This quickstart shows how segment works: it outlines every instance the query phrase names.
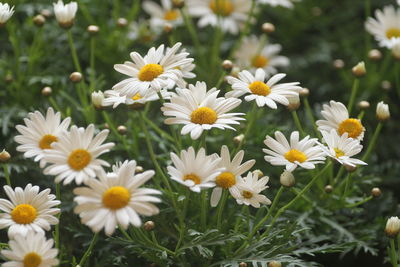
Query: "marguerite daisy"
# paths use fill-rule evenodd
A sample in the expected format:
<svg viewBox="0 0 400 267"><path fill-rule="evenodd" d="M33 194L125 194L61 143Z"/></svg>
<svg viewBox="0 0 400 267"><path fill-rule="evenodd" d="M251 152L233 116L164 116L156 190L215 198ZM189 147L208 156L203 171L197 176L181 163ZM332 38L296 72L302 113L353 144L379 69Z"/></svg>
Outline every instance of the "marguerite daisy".
<svg viewBox="0 0 400 267"><path fill-rule="evenodd" d="M54 216L60 212L60 208L54 208L61 203L53 194L50 194L50 189L46 189L40 192L39 191L39 187L29 184L23 189L17 186L14 190L9 186L3 186L4 190L8 197L11 201L4 199L0 199L0 209L4 212L0 214L0 230L9 226L8 233L9 237L12 238L19 234L22 235L26 235L29 231L40 232L44 233L43 229L49 231L52 225L58 224L58 219Z"/></svg>
<svg viewBox="0 0 400 267"><path fill-rule="evenodd" d="M76 2L71 2L67 4L64 5L63 1L62 0L58 0L58 2L57 3L53 3L54 9L54 13L57 20L61 27L68 28L72 26L73 25L78 6Z"/></svg>
<svg viewBox="0 0 400 267"><path fill-rule="evenodd" d="M338 131L339 135L343 135L346 131L348 133L348 137L360 140L362 140L364 136L365 129L362 124L360 120L356 118L349 118L349 114L347 108L342 103L331 100L329 105L325 104L323 105L323 109L321 112L322 116L327 120L319 120L315 123L318 125L318 130L323 131L329 132L333 129Z"/></svg>
<svg viewBox="0 0 400 267"><path fill-rule="evenodd" d="M288 8L293 8L293 0L259 0L257 1L261 4L267 4L274 7L279 6L285 7Z"/></svg>
<svg viewBox="0 0 400 267"><path fill-rule="evenodd" d="M54 113L53 108L48 108L45 118L39 111L36 111L28 114L28 118L24 118L25 126L21 125L17 125L16 128L21 135L15 136L15 141L20 144L17 148L17 151L24 152L24 156L28 158L34 157L34 161L40 161L40 166L44 168L45 162L43 158L46 149L52 149L51 144L58 141L61 135L67 131L71 120L69 117L61 121L61 116L60 112Z"/></svg>
<svg viewBox="0 0 400 267"><path fill-rule="evenodd" d="M210 202L212 207L216 207L221 197L222 191L224 189L228 189L232 196L239 194L239 190L237 187L237 178L250 169L255 164L255 160L250 160L245 162L241 165L244 155L244 151L242 150L237 153L234 157L232 161L230 155L228 147L224 145L221 149L221 162L218 166L225 168L225 171L218 175L215 180L216 186L213 190L211 195Z"/></svg>
<svg viewBox="0 0 400 267"><path fill-rule="evenodd" d="M249 172L247 176L243 178L238 176L238 182L237 186L239 190L239 194L232 195L236 198L237 203L241 205L243 204L252 206L259 209L261 203L262 204L270 205L271 202L265 195L259 194L264 190L270 187L266 185L269 181L269 177L265 176L266 177L259 178L258 174L256 173Z"/></svg>
<svg viewBox="0 0 400 267"><path fill-rule="evenodd" d="M110 143L102 144L108 136L109 130L104 130L102 131L94 137L94 125L92 124L85 129L74 126L71 127L70 132L60 137L58 142L53 145L51 150L46 151L44 158L50 165L43 170L46 175L57 175L55 179L57 183L64 180L63 184L68 184L75 180L76 184L86 183L87 181L96 176L95 171L101 171L103 166L110 166L107 162L97 158L101 155L109 151L114 145L114 143Z"/></svg>
<svg viewBox="0 0 400 267"><path fill-rule="evenodd" d="M140 228L141 222L139 215L151 216L158 214L159 210L153 203L158 203L162 201L159 198L151 195L162 194L158 190L147 188L138 188L154 176L155 172L151 170L139 174L135 174L136 163L133 159L113 167L114 172L110 173L98 172L99 180L95 179L88 180L87 187L81 187L75 188L73 192L77 195L74 200L78 204L73 211L81 217L82 223L91 228L93 232L98 232L104 228L106 235L112 235L118 225L126 230L130 224Z"/></svg>
<svg viewBox="0 0 400 267"><path fill-rule="evenodd" d="M325 153L317 143L317 139L308 136L299 141L299 132L297 131L292 132L290 138L290 144L284 135L279 131L275 131L275 139L269 136L267 136L263 143L270 149L262 149L267 154L264 158L265 160L273 165L286 166L286 170L290 172L294 171L299 166L306 169L314 169L316 164L325 162Z"/></svg>
<svg viewBox="0 0 400 267"><path fill-rule="evenodd" d="M5 24L12 15L13 15L14 11L14 6L10 7L10 5L6 3L4 4L0 2L0 27Z"/></svg>
<svg viewBox="0 0 400 267"><path fill-rule="evenodd" d="M225 128L236 130L228 124L239 124L239 121L245 119L238 116L245 115L242 113L226 113L240 105L241 100L236 98L230 98L218 97L219 90L215 88L208 91L205 82L197 82L196 85L189 85L189 89L177 89L177 95L173 96L170 103L165 103L161 109L163 112L164 116L172 116L175 118L167 118L165 121L166 124L185 124L180 133L183 135L190 133L191 138L195 140L200 137L204 130L209 130L212 128L226 129Z"/></svg>
<svg viewBox="0 0 400 267"><path fill-rule="evenodd" d="M173 25L178 25L182 24L182 19L180 15L180 10L173 8L171 0L161 0L161 7L159 4L152 1L143 1L143 9L151 16L150 23L153 28L159 28L164 27L166 23L170 23Z"/></svg>
<svg viewBox="0 0 400 267"><path fill-rule="evenodd" d="M26 236L18 235L12 240L9 241L9 249L1 251L1 254L10 260L2 264L3 267L45 267L58 266L59 262L57 258L58 250L53 247L54 243L53 239L46 240L46 238L43 233L28 232Z"/></svg>
<svg viewBox="0 0 400 267"><path fill-rule="evenodd" d="M277 109L276 101L277 102L286 106L290 104L289 97L298 96L299 92L302 88L298 86L299 82L286 83L276 84L287 75L285 74L276 74L267 81L265 81L266 75L265 71L259 67L256 72L254 77L249 71L245 70L239 73L237 78L230 76L227 77L227 81L232 85L233 90L226 94L227 97L239 97L246 94L245 99L247 101L251 101L255 100L258 106L263 108L264 104L273 109Z"/></svg>
<svg viewBox="0 0 400 267"><path fill-rule="evenodd" d="M223 167L218 167L221 160L220 158L213 155L207 156L204 148L201 148L196 155L193 147L189 147L188 150L182 150L179 158L175 153L171 153L171 159L174 165L175 166L167 166L168 173L171 177L171 179L186 186L191 190L195 192L199 192L203 189L211 188L215 186L215 178L225 170Z"/></svg>
<svg viewBox="0 0 400 267"><path fill-rule="evenodd" d="M111 106L114 108L121 104L131 105L140 104L144 104L148 102L159 100L159 96L157 92L155 91L147 91L144 95L140 95L140 92L133 96L123 95L121 95L118 91L114 90L108 90L104 92L105 97L103 101L102 102L102 106ZM162 89L160 92L162 96L163 99L170 99L172 93L167 91L166 89Z"/></svg>

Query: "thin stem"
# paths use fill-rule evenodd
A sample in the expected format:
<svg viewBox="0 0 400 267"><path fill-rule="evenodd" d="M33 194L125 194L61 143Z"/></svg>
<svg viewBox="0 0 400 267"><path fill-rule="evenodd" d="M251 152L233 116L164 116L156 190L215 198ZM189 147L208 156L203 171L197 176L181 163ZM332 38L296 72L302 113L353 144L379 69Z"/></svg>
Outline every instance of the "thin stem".
<svg viewBox="0 0 400 267"><path fill-rule="evenodd" d="M292 110L294 111L291 111L292 116L296 126L299 131L301 136L304 136L305 134L305 133L302 126L300 121L296 110Z"/></svg>
<svg viewBox="0 0 400 267"><path fill-rule="evenodd" d="M310 104L307 97L304 97L303 100L305 106L306 114L309 120L310 121L311 121L315 134L320 138L322 137L319 131L318 130L317 126L315 122L315 118L314 118Z"/></svg>
<svg viewBox="0 0 400 267"><path fill-rule="evenodd" d="M175 253L177 252L181 245L183 241L186 229L186 225L183 220L186 216L188 205L189 203L190 189L187 189L185 195L182 214L180 221L180 225L179 238L175 249Z"/></svg>
<svg viewBox="0 0 400 267"><path fill-rule="evenodd" d="M181 9L180 8L181 15L188 30L192 40L193 40L196 49L197 55L197 57L201 60L203 60L203 57L201 57L202 46L201 45L196 31L192 21L187 12L186 8L185 7Z"/></svg>
<svg viewBox="0 0 400 267"><path fill-rule="evenodd" d="M391 238L390 241L390 256L391 262L393 267L398 267L398 259L396 251L395 242L393 238Z"/></svg>
<svg viewBox="0 0 400 267"><path fill-rule="evenodd" d="M354 104L357 93L359 86L359 79L357 78L355 78L353 82L353 85L351 91L350 99L347 107L349 115L351 114Z"/></svg>
<svg viewBox="0 0 400 267"><path fill-rule="evenodd" d="M248 114L248 123L245 131L243 140L239 144L234 152L235 155L239 150L240 150L249 134L252 128L254 123L257 118L257 107L258 107L255 101L254 100L253 106L251 110Z"/></svg>
<svg viewBox="0 0 400 267"><path fill-rule="evenodd" d="M67 30L68 40L70 48L73 61L75 67L78 72L82 73L82 70L79 61L76 49L75 47L73 38L71 30Z"/></svg>
<svg viewBox="0 0 400 267"><path fill-rule="evenodd" d="M372 138L370 142L369 143L367 150L363 156L361 160L363 161L367 161L368 160L371 153L376 143L378 137L383 126L383 123L381 122L379 122L375 130Z"/></svg>
<svg viewBox="0 0 400 267"><path fill-rule="evenodd" d="M346 197L347 193L347 192L349 189L350 185L352 181L352 174L348 174L345 179L345 187L341 197L340 200L342 200Z"/></svg>
<svg viewBox="0 0 400 267"><path fill-rule="evenodd" d="M366 198L353 204L345 206L347 207L345 208L353 208L361 205L371 200L372 198L373 200L373 196L370 196Z"/></svg>
<svg viewBox="0 0 400 267"><path fill-rule="evenodd" d="M4 174L6 181L6 182L8 186L11 186L11 183L10 176L8 168L8 164L4 163L3 166Z"/></svg>
<svg viewBox="0 0 400 267"><path fill-rule="evenodd" d="M222 216L226 201L228 196L228 192L227 190L223 190L221 199L218 207L217 216L217 229L219 229L219 231L222 231L221 227L222 223Z"/></svg>
<svg viewBox="0 0 400 267"><path fill-rule="evenodd" d="M95 88L95 54L96 40L94 36L91 36L90 41L90 84L89 89L90 87L90 92L93 92Z"/></svg>
<svg viewBox="0 0 400 267"><path fill-rule="evenodd" d="M98 233L95 233L90 244L88 248L84 254L80 262L79 261L79 266L81 266L83 267L87 260L90 256L92 252L94 246L97 241L98 237Z"/></svg>
<svg viewBox="0 0 400 267"><path fill-rule="evenodd" d="M204 189L201 193L201 225L203 230L207 229L206 228L207 220L206 214L207 216L207 206L208 208L207 201L207 191L205 190Z"/></svg>

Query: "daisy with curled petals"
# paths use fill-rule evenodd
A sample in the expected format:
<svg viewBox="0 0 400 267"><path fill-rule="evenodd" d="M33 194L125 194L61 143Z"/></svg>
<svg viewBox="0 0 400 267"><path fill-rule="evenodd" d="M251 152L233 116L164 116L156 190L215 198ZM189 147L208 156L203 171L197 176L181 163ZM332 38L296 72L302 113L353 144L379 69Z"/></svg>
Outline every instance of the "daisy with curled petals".
<svg viewBox="0 0 400 267"><path fill-rule="evenodd" d="M285 67L289 65L289 59L286 57L278 55L281 50L281 45L277 44L265 44L256 36L252 35L252 36L244 38L242 43L238 50L234 54L234 60L237 65L242 69L246 69L253 72L258 68L262 68L266 73L269 76L278 72L277 68L281 67Z"/></svg>
<svg viewBox="0 0 400 267"><path fill-rule="evenodd" d="M237 187L237 180L241 175L249 170L255 164L255 160L250 160L245 162L241 165L244 155L244 151L242 150L238 152L235 156L231 162L230 154L227 146L223 145L221 149L221 156L220 154L221 161L219 167L225 168L225 171L218 175L215 180L216 186L213 190L211 196L210 201L211 207L216 207L221 197L222 190L227 188L232 196L239 194L239 190Z"/></svg>
<svg viewBox="0 0 400 267"><path fill-rule="evenodd" d="M290 138L290 144L284 135L279 131L275 131L275 139L269 136L267 136L263 143L270 149L262 149L267 155L263 158L271 164L277 166L286 166L286 170L290 172L294 171L299 166L306 169L314 169L316 164L325 162L325 153L317 143L317 139L315 138L306 137L299 141L299 132L297 131L292 132Z"/></svg>
<svg viewBox="0 0 400 267"><path fill-rule="evenodd" d="M57 259L58 249L53 248L54 244L54 239L48 239L47 241L45 235L41 233L29 232L26 236L18 235L12 240L9 241L9 249L0 251L2 255L10 260L2 264L3 267L45 267L58 266L59 260Z"/></svg>
<svg viewBox="0 0 400 267"><path fill-rule="evenodd" d="M238 116L245 115L242 113L226 113L240 105L241 100L236 98L231 98L217 97L220 91L215 88L208 91L205 82L197 82L196 85L189 85L189 89L177 89L177 95L173 96L170 103L165 103L161 109L163 112L164 116L172 116L175 118L167 118L165 121L166 124L185 124L180 133L183 135L189 134L194 141L200 137L204 130L209 130L212 128L226 129L225 128L236 130L229 124L240 124L238 121L245 119Z"/></svg>
<svg viewBox="0 0 400 267"><path fill-rule="evenodd" d="M360 120L356 118L349 118L349 114L347 109L344 104L332 100L329 105L324 104L321 113L325 120L320 120L316 121L317 126L319 131L324 131L329 132L333 129L337 131L339 135L344 135L342 134L347 133L349 138L357 139L361 141L363 139L365 130Z"/></svg>
<svg viewBox="0 0 400 267"><path fill-rule="evenodd" d="M136 52L132 52L130 55L133 62L128 61L123 64L117 64L113 66L115 70L130 77L113 86L113 89L117 91L122 95L129 95L133 96L138 93L141 95L145 95L147 90L153 90L157 92L166 87L177 82L182 77L182 73L178 67L184 65L193 61L193 58L186 58L189 53L183 52L176 54L182 43L177 43L165 53L164 45L159 46L157 49L152 47L144 58Z"/></svg>
<svg viewBox="0 0 400 267"><path fill-rule="evenodd" d="M207 156L204 148L201 148L196 155L193 147L189 147L188 150L181 150L180 157L174 153L171 153L171 159L174 165L175 166L167 166L168 173L171 177L171 179L183 185L187 186L191 190L195 192L199 192L203 189L211 188L215 186L215 178L222 173L225 169L219 165L221 161L220 158L213 155Z"/></svg>
<svg viewBox="0 0 400 267"><path fill-rule="evenodd" d="M251 1L245 0L188 0L187 5L190 14L195 17L199 17L198 26L202 28L208 25L210 25L214 27L219 26L221 27L222 31L231 33L232 34L238 34L240 28L244 23L246 21L251 8Z"/></svg>
<svg viewBox="0 0 400 267"><path fill-rule="evenodd" d="M6 3L4 4L0 2L0 27L4 25L9 19L13 14L14 12L14 6L10 7L10 5Z"/></svg>
<svg viewBox="0 0 400 267"><path fill-rule="evenodd" d="M118 91L112 90L106 90L104 93L105 98L102 102L102 106L111 106L115 108L121 104L130 105L128 106L139 104L144 104L148 102L155 101L159 100L159 96L157 92L153 91L147 91L145 95L140 95L138 92L137 94L132 96L126 95L121 95ZM162 96L163 99L170 99L172 94L172 93L167 91L166 89L162 89L160 92Z"/></svg>
<svg viewBox="0 0 400 267"><path fill-rule="evenodd" d="M67 131L71 120L69 117L61 121L61 116L60 112L54 113L53 108L48 108L45 118L39 111L36 111L28 114L28 118L24 118L25 126L21 125L17 125L16 128L21 135L15 136L15 141L20 144L17 148L17 151L24 152L24 156L28 158L34 157L34 161L40 161L40 166L44 168L45 162L43 159L45 152L45 150L52 149L51 144L58 141L61 135Z"/></svg>
<svg viewBox="0 0 400 267"><path fill-rule="evenodd" d="M358 159L353 158L351 157L359 153L360 153L363 147L358 140L352 138L348 138L347 132L340 136L338 135L337 131L332 129L331 132L322 131L322 135L327 147L321 144L323 149L329 157L334 158L338 162L343 165L351 166L352 167L356 167L356 165L366 165L368 164Z"/></svg>
<svg viewBox="0 0 400 267"><path fill-rule="evenodd" d="M104 130L102 131L94 137L94 125L92 124L85 129L72 126L69 133L67 133L60 137L59 141L53 145L51 150L46 151L44 158L50 165L44 169L44 174L49 175L56 175L55 182L58 183L64 180L64 185L71 183L74 179L77 184L85 183L96 176L95 171L101 171L103 166L110 166L107 162L97 158L101 155L109 151L114 145L114 143L108 143L102 144L108 136L109 130Z"/></svg>
<svg viewBox="0 0 400 267"><path fill-rule="evenodd" d="M9 237L12 238L19 234L20 235L25 235L31 231L44 233L43 229L49 231L52 225L58 224L58 219L54 216L60 212L60 208L54 208L61 203L53 194L50 194L50 188L39 192L39 187L29 184L23 189L17 186L14 190L9 186L3 186L4 190L10 200L0 199L0 210L4 211L0 215L0 230L9 226L8 233Z"/></svg>
<svg viewBox="0 0 400 267"><path fill-rule="evenodd" d="M237 203L241 205L243 204L252 206L259 209L261 203L262 204L270 205L271 202L265 195L259 194L263 191L268 188L267 184L270 178L266 176L265 177L259 178L258 174L256 173L249 172L247 176L243 178L238 176L238 184L237 186L239 190L239 194L232 195L236 198Z"/></svg>
<svg viewBox="0 0 400 267"><path fill-rule="evenodd" d="M161 7L159 4L152 1L143 1L143 9L151 16L150 20L150 24L151 24L153 28L160 28L165 26L165 24L169 23L173 25L178 25L182 24L182 19L180 15L180 10L173 8L173 4L172 4L171 0L161 0Z"/></svg>
<svg viewBox="0 0 400 267"><path fill-rule="evenodd" d="M262 68L258 68L254 77L249 71L245 70L239 73L237 78L230 76L227 77L227 81L232 85L232 90L225 95L228 97L239 97L246 94L245 99L247 101L251 101L255 100L259 107L267 106L273 109L277 109L276 102L286 106L290 104L288 97L295 97L299 95L299 92L302 88L298 86L299 82L286 83L276 84L287 75L285 74L276 74L265 82L266 74Z"/></svg>
<svg viewBox="0 0 400 267"><path fill-rule="evenodd" d="M127 229L130 224L140 228L141 222L139 215L150 216L158 214L159 210L153 203L158 203L162 201L159 198L151 195L157 195L162 193L158 190L147 188L138 188L152 178L155 172L151 170L139 174L135 174L136 163L133 159L113 167L114 172L110 173L99 172L98 179L90 179L87 183L87 187L79 187L74 189L74 194L77 195L73 200L78 204L73 211L80 216L82 223L91 228L93 232L99 232L103 227L105 232L108 236L113 234L117 226Z"/></svg>
<svg viewBox="0 0 400 267"><path fill-rule="evenodd" d="M55 16L58 22L61 27L68 28L72 26L73 25L78 6L76 2L71 2L67 4L64 5L63 1L62 0L58 0L58 2L57 3L53 3Z"/></svg>
<svg viewBox="0 0 400 267"><path fill-rule="evenodd" d="M396 44L400 42L400 9L396 9L392 6L387 6L380 10L376 10L375 15L376 19L369 17L366 22L365 25L366 30L375 37L375 39L380 43L378 44L383 47L392 48Z"/></svg>

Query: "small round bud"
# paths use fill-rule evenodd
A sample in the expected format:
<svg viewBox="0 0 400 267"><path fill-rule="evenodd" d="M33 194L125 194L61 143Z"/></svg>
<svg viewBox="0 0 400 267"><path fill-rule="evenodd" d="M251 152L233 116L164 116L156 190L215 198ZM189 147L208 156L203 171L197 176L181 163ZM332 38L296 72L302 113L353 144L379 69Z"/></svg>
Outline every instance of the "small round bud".
<svg viewBox="0 0 400 267"><path fill-rule="evenodd" d="M44 9L39 13L46 18L50 18L52 16L52 12L51 11L47 9Z"/></svg>
<svg viewBox="0 0 400 267"><path fill-rule="evenodd" d="M299 93L300 96L303 97L307 97L308 96L310 92L308 88L302 88Z"/></svg>
<svg viewBox="0 0 400 267"><path fill-rule="evenodd" d="M344 61L341 59L337 59L333 61L333 67L336 69L343 69L345 65Z"/></svg>
<svg viewBox="0 0 400 267"><path fill-rule="evenodd" d="M98 33L100 29L97 25L90 25L87 27L87 31L92 35L94 35Z"/></svg>
<svg viewBox="0 0 400 267"><path fill-rule="evenodd" d="M121 125L117 127L117 130L119 134L124 135L126 134L127 130L127 128L123 125Z"/></svg>
<svg viewBox="0 0 400 267"><path fill-rule="evenodd" d="M74 83L79 83L82 79L82 74L79 72L75 72L71 73L69 77L70 81L72 81Z"/></svg>
<svg viewBox="0 0 400 267"><path fill-rule="evenodd" d="M281 185L285 186L286 187L291 187L295 185L295 178L291 172L285 170L280 176L280 181Z"/></svg>
<svg viewBox="0 0 400 267"><path fill-rule="evenodd" d="M239 67L235 66L234 65L231 71L231 76L232 76L237 78L240 71L241 71Z"/></svg>
<svg viewBox="0 0 400 267"><path fill-rule="evenodd" d="M275 28L274 24L267 22L265 23L263 23L262 26L262 30L263 32L268 34L271 33L275 32Z"/></svg>
<svg viewBox="0 0 400 267"><path fill-rule="evenodd" d="M13 80L13 75L10 73L9 73L5 75L4 80L6 83L11 83Z"/></svg>
<svg viewBox="0 0 400 267"><path fill-rule="evenodd" d="M322 9L320 7L316 7L316 6L312 8L311 11L311 12L314 16L318 17L322 15Z"/></svg>
<svg viewBox="0 0 400 267"><path fill-rule="evenodd" d="M370 107L370 103L369 102L364 100L365 101L360 101L358 104L358 108L362 110L365 110L369 108Z"/></svg>
<svg viewBox="0 0 400 267"><path fill-rule="evenodd" d="M347 171L348 172L352 172L356 171L357 167L356 169L356 166L352 166L345 164L344 165L344 166Z"/></svg>
<svg viewBox="0 0 400 267"><path fill-rule="evenodd" d="M45 96L50 96L52 93L52 88L47 86L43 88L41 92L42 95Z"/></svg>
<svg viewBox="0 0 400 267"><path fill-rule="evenodd" d="M247 267L248 266L247 263L243 262L241 262L240 264L239 262L239 267Z"/></svg>
<svg viewBox="0 0 400 267"><path fill-rule="evenodd" d="M241 135L236 136L233 138L233 142L238 145L242 143L244 139L244 134L239 134Z"/></svg>
<svg viewBox="0 0 400 267"><path fill-rule="evenodd" d="M294 96L288 96L287 98L289 102L289 105L287 107L290 111L294 111L298 109L300 106L300 99L298 95Z"/></svg>
<svg viewBox="0 0 400 267"><path fill-rule="evenodd" d="M128 24L128 22L126 18L120 17L122 18L118 18L117 22L117 26L122 28L127 26Z"/></svg>
<svg viewBox="0 0 400 267"><path fill-rule="evenodd" d="M281 267L282 266L281 262L277 261L271 261L270 263L269 261L268 267Z"/></svg>
<svg viewBox="0 0 400 267"><path fill-rule="evenodd" d="M352 72L355 77L361 77L365 75L366 73L365 63L362 61L360 62L352 68Z"/></svg>
<svg viewBox="0 0 400 267"><path fill-rule="evenodd" d="M183 0L172 0L173 7L179 9L183 8L185 4L185 1Z"/></svg>
<svg viewBox="0 0 400 267"><path fill-rule="evenodd" d="M381 192L380 188L376 187L371 190L371 195L376 198L380 196L381 196L382 192Z"/></svg>
<svg viewBox="0 0 400 267"><path fill-rule="evenodd" d="M11 157L11 156L4 148L1 153L0 151L0 162L7 162Z"/></svg>
<svg viewBox="0 0 400 267"><path fill-rule="evenodd" d="M40 15L36 15L33 19L34 24L39 27L43 26L45 24L46 20L46 19L43 15L39 14Z"/></svg>
<svg viewBox="0 0 400 267"><path fill-rule="evenodd" d="M381 82L381 88L386 91L389 91L392 87L392 85L390 81L385 80Z"/></svg>
<svg viewBox="0 0 400 267"><path fill-rule="evenodd" d="M397 60L400 60L400 44L398 41L393 47L392 49L392 53L393 57Z"/></svg>
<svg viewBox="0 0 400 267"><path fill-rule="evenodd" d="M259 178L263 177L264 175L264 174L261 170L257 169L258 170L254 170L253 173L253 174L257 174Z"/></svg>
<svg viewBox="0 0 400 267"><path fill-rule="evenodd" d="M382 54L379 50L375 49L373 49L369 51L368 55L369 59L373 60L374 61L378 61L382 58Z"/></svg>
<svg viewBox="0 0 400 267"><path fill-rule="evenodd" d="M144 228L146 231L150 231L154 230L155 226L155 223L152 221L148 221L144 223Z"/></svg>
<svg viewBox="0 0 400 267"><path fill-rule="evenodd" d="M377 104L376 112L376 116L378 120L382 122L386 121L390 119L390 113L388 104L386 104L382 101Z"/></svg>
<svg viewBox="0 0 400 267"><path fill-rule="evenodd" d="M105 129L109 129L110 128L108 124L109 123L104 123L104 127Z"/></svg>
<svg viewBox="0 0 400 267"><path fill-rule="evenodd" d="M387 221L385 229L385 233L390 237L394 237L398 235L400 231L400 219L396 216L394 217L390 217Z"/></svg>
<svg viewBox="0 0 400 267"><path fill-rule="evenodd" d="M104 95L102 91L97 91L99 92L92 92L91 96L92 104L93 104L95 108L99 110L103 108Z"/></svg>
<svg viewBox="0 0 400 267"><path fill-rule="evenodd" d="M65 22L60 22L58 23L61 28L65 29L69 29L74 25L74 21L73 19Z"/></svg>
<svg viewBox="0 0 400 267"><path fill-rule="evenodd" d="M324 189L325 192L327 193L331 193L333 191L333 187L330 185L326 185Z"/></svg>
<svg viewBox="0 0 400 267"><path fill-rule="evenodd" d="M137 167L136 165L135 172L136 173L142 173L144 171L143 167L138 165Z"/></svg>
<svg viewBox="0 0 400 267"><path fill-rule="evenodd" d="M233 66L233 64L231 60L225 60L222 62L222 66L224 70L228 72L232 70Z"/></svg>
<svg viewBox="0 0 400 267"><path fill-rule="evenodd" d="M133 110L140 110L144 108L145 107L145 103L141 103L138 102L128 105L129 108Z"/></svg>
<svg viewBox="0 0 400 267"><path fill-rule="evenodd" d="M173 25L170 23L165 23L163 29L166 34L168 34L172 32L173 30Z"/></svg>

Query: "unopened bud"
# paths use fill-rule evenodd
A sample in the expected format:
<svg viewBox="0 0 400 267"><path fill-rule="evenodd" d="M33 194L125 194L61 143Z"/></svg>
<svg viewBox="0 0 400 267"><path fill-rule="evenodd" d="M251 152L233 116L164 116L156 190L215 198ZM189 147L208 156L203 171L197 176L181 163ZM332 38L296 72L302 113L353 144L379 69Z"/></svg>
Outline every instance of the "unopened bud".
<svg viewBox="0 0 400 267"><path fill-rule="evenodd" d="M92 35L94 35L98 33L100 29L97 25L90 25L87 27L87 31Z"/></svg>
<svg viewBox="0 0 400 267"><path fill-rule="evenodd" d="M45 96L50 96L52 93L52 88L47 86L43 88L41 92L42 95Z"/></svg>
<svg viewBox="0 0 400 267"><path fill-rule="evenodd" d="M136 165L135 172L136 173L142 173L144 171L143 167L138 165L137 167Z"/></svg>
<svg viewBox="0 0 400 267"><path fill-rule="evenodd" d="M380 188L376 187L371 190L371 195L376 198L380 196L381 196L382 192L381 192Z"/></svg>
<svg viewBox="0 0 400 267"><path fill-rule="evenodd" d="M117 130L119 134L124 135L126 134L127 130L127 128L123 125L121 125L117 127Z"/></svg>
<svg viewBox="0 0 400 267"><path fill-rule="evenodd" d="M155 226L155 223L152 221L148 221L144 223L144 228L146 231L150 231L154 230Z"/></svg>
<svg viewBox="0 0 400 267"><path fill-rule="evenodd" d="M291 172L285 170L280 176L280 181L281 185L285 186L286 187L291 187L295 185L295 178Z"/></svg>
<svg viewBox="0 0 400 267"><path fill-rule="evenodd" d="M302 88L299 93L300 96L303 97L307 97L308 96L310 92L308 88Z"/></svg>
<svg viewBox="0 0 400 267"><path fill-rule="evenodd" d="M104 95L102 91L97 91L99 92L92 92L91 97L92 103L96 109L100 110L103 107Z"/></svg>
<svg viewBox="0 0 400 267"><path fill-rule="evenodd" d="M367 101L360 101L358 104L358 108L362 110L365 110L369 108L370 107L370 103Z"/></svg>
<svg viewBox="0 0 400 267"><path fill-rule="evenodd" d="M118 18L117 22L117 26L122 28L127 26L128 22L126 18L121 18L123 17L119 18Z"/></svg>
<svg viewBox="0 0 400 267"><path fill-rule="evenodd" d="M325 192L327 193L331 193L333 191L333 187L330 185L326 185L324 189Z"/></svg>
<svg viewBox="0 0 400 267"><path fill-rule="evenodd" d="M388 104L386 104L382 101L377 104L376 112L376 116L378 120L382 122L390 119L390 113Z"/></svg>
<svg viewBox="0 0 400 267"><path fill-rule="evenodd" d="M46 19L43 15L39 14L40 15L36 15L33 19L34 24L39 27L43 26L45 24L46 20Z"/></svg>
<svg viewBox="0 0 400 267"><path fill-rule="evenodd" d="M257 169L258 170L254 170L253 173L254 174L258 174L256 175L260 178L264 176L264 174L261 170Z"/></svg>
<svg viewBox="0 0 400 267"><path fill-rule="evenodd" d="M352 166L345 164L344 165L344 166L348 173L349 172L353 172L357 169L356 166Z"/></svg>
<svg viewBox="0 0 400 267"><path fill-rule="evenodd" d="M11 83L13 80L13 75L10 73L8 73L4 78L5 82L7 83Z"/></svg>
<svg viewBox="0 0 400 267"><path fill-rule="evenodd" d="M222 62L222 66L224 70L228 72L232 70L233 66L233 64L231 60L225 60Z"/></svg>
<svg viewBox="0 0 400 267"><path fill-rule="evenodd" d="M277 261L271 261L270 263L269 261L268 267L281 267L282 266L281 262Z"/></svg>
<svg viewBox="0 0 400 267"><path fill-rule="evenodd" d="M74 83L79 83L82 79L82 74L79 72L75 72L71 73L69 77L70 81L72 81Z"/></svg>
<svg viewBox="0 0 400 267"><path fill-rule="evenodd" d="M239 265L239 267L247 267L248 266L247 263L243 262L240 262Z"/></svg>
<svg viewBox="0 0 400 267"><path fill-rule="evenodd" d="M234 65L231 71L231 76L236 77L237 79L239 72L240 74L240 70L241 71L239 67L235 66Z"/></svg>
<svg viewBox="0 0 400 267"><path fill-rule="evenodd" d="M398 235L400 231L400 219L396 216L394 217L390 217L387 221L385 229L385 233L390 237L394 237Z"/></svg>
<svg viewBox="0 0 400 267"><path fill-rule="evenodd" d="M44 9L39 13L46 18L50 18L52 16L52 12L51 11L47 9Z"/></svg>
<svg viewBox="0 0 400 267"><path fill-rule="evenodd" d="M164 27L163 29L166 34L168 34L172 32L173 30L173 25L170 23L166 23L165 22Z"/></svg>
<svg viewBox="0 0 400 267"><path fill-rule="evenodd" d="M104 123L104 127L105 129L109 129L110 128L108 124L109 123Z"/></svg>
<svg viewBox="0 0 400 267"><path fill-rule="evenodd" d="M389 91L392 87L392 85L390 81L385 80L381 82L381 88L386 91Z"/></svg>
<svg viewBox="0 0 400 267"><path fill-rule="evenodd" d="M265 23L263 23L262 26L262 30L263 32L269 34L267 33L271 33L275 32L275 28L274 24L267 22Z"/></svg>
<svg viewBox="0 0 400 267"><path fill-rule="evenodd" d="M298 95L290 95L292 96L288 96L287 98L289 102L289 105L287 107L290 111L294 111L298 109L300 106L300 99Z"/></svg>
<svg viewBox="0 0 400 267"><path fill-rule="evenodd" d="M396 60L400 60L400 42L398 42L393 46L392 50L392 54L393 56Z"/></svg>
<svg viewBox="0 0 400 267"><path fill-rule="evenodd" d="M242 143L244 139L244 134L239 134L241 135L236 136L233 138L233 142L238 145Z"/></svg>
<svg viewBox="0 0 400 267"><path fill-rule="evenodd" d="M366 73L365 63L362 61L360 62L352 68L352 72L355 77L361 77L365 75Z"/></svg>
<svg viewBox="0 0 400 267"><path fill-rule="evenodd" d="M374 61L378 61L382 58L382 54L379 50L375 49L373 49L369 51L368 55L369 59L373 60Z"/></svg>
<svg viewBox="0 0 400 267"><path fill-rule="evenodd" d="M333 61L333 67L336 69L343 69L345 65L344 61L341 59L337 59Z"/></svg>
<svg viewBox="0 0 400 267"><path fill-rule="evenodd" d="M11 156L4 148L1 153L0 151L0 162L7 162L11 157Z"/></svg>
<svg viewBox="0 0 400 267"><path fill-rule="evenodd" d="M183 8L185 4L185 1L183 0L172 0L173 7L179 9Z"/></svg>
<svg viewBox="0 0 400 267"><path fill-rule="evenodd" d="M73 19L68 21L62 22L60 22L58 23L61 28L65 29L69 29L74 25L74 21Z"/></svg>

